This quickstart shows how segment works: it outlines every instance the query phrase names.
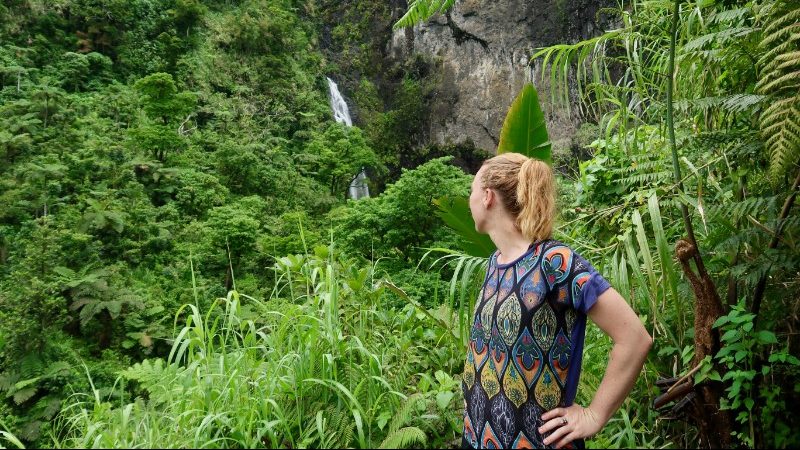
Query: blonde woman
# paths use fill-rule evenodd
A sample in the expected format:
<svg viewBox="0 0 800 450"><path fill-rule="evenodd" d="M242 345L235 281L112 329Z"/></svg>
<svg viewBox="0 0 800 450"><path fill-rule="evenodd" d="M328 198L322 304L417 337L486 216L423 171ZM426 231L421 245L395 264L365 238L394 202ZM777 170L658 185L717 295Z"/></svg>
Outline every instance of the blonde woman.
<svg viewBox="0 0 800 450"><path fill-rule="evenodd" d="M584 448L584 438L594 435L607 423L630 391L641 369L653 340L628 304L588 262L566 244L552 239L555 210L555 181L551 168L543 162L515 153L506 153L486 160L476 175L471 188L470 209L478 231L489 235L498 249L491 257L481 292L477 300L462 384L465 401L463 446L469 448ZM587 316L614 341L602 381L591 403L585 407L574 403L578 385Z"/></svg>

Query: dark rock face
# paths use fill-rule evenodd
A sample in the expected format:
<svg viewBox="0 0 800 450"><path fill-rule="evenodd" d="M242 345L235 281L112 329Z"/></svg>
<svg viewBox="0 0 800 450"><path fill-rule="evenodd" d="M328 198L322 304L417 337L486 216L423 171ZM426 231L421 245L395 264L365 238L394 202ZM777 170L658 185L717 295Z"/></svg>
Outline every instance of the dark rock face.
<svg viewBox="0 0 800 450"><path fill-rule="evenodd" d="M534 80L548 118L548 130L555 149L569 148L579 117L568 117L563 110L549 106L549 87L541 82L540 62L529 63L530 57L538 48L559 43L572 43L600 33L596 17L598 12L608 1L594 2L583 0L459 0L451 10L411 29L399 30L393 33L386 47L386 57L401 61L418 53L430 57L437 67L441 81L431 103L429 136L432 143L443 144L471 140L480 148L494 153L507 109L526 81ZM393 17L399 17L405 10L404 5L394 4Z"/></svg>

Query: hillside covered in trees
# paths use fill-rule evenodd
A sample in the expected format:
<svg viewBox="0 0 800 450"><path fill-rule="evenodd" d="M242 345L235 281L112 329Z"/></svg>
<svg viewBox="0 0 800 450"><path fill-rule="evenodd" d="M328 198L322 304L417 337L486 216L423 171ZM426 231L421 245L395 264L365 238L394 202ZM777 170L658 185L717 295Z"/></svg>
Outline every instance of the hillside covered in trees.
<svg viewBox="0 0 800 450"><path fill-rule="evenodd" d="M429 122L441 120L432 106L445 73L431 55L389 59L383 44L392 30L375 28L374 17L393 18L395 2L307 0L55 0L9 0L0 5L0 446L61 447L454 447L461 444L463 404L460 384L470 315L487 259L469 253L469 236L445 225L433 200L468 195L473 173L491 153L467 141L432 144ZM631 304L656 340L641 377L620 411L588 445L599 448L712 446L789 447L800 445L800 423L792 408L800 398L800 366L797 333L800 292L800 222L796 197L800 180L800 7L789 1L668 3L640 2L600 11L608 28L583 41L561 43L531 54L538 85L547 85L548 115L567 112L581 123L574 147L553 154L560 181L560 217L556 237L581 250ZM578 403L587 404L602 378L611 341L595 327L589 327ZM397 26L490 6L418 0ZM357 118L353 127L334 121L327 77L341 80ZM348 184L365 167L371 198L348 200Z"/></svg>

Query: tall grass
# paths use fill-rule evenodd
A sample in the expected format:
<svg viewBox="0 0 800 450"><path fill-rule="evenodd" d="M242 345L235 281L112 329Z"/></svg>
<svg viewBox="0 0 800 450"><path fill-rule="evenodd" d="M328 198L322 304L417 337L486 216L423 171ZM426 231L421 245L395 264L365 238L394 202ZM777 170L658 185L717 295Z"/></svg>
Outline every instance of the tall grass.
<svg viewBox="0 0 800 450"><path fill-rule="evenodd" d="M14 448L24 449L25 447L24 445L16 436L9 432L5 431L0 431L0 449L4 449L6 448L3 443L3 440L14 446Z"/></svg>
<svg viewBox="0 0 800 450"><path fill-rule="evenodd" d="M330 248L319 248L314 255L282 257L274 267L278 281L270 297L263 301L232 291L204 311L198 302L183 306L176 316L176 334L168 359L145 360L122 373L117 390L135 392L134 398L114 404L98 393L74 395L62 414L54 444L58 447L164 447L273 447L362 448L443 445L458 438L461 401L458 382L440 368L454 366L464 355L432 320L432 312L422 313L412 305L391 309L386 303L393 293L374 273L374 266L361 267L335 258Z"/></svg>
<svg viewBox="0 0 800 450"><path fill-rule="evenodd" d="M61 448L158 447L162 448L189 447L394 448L411 446L452 447L460 443L462 403L459 377L464 364L466 330L486 261L447 251L433 266L445 263L453 268L453 277L441 308L429 311L400 288L377 274L374 264L362 266L335 256L332 247L321 247L312 254L282 257L275 263L275 287L264 301L233 291L204 308L200 298L182 307L176 315L174 339L168 358L147 360L123 371L113 393L83 393L72 396L55 427L54 446ZM656 371L648 364L636 390L619 413L588 445L606 447L657 447L665 442L653 425L656 417L647 408L647 395L652 389ZM611 341L596 327L589 327L579 403L588 404L603 375ZM648 271L642 272L644 283L640 285L628 261L615 250L615 267L625 269L611 275L612 283L620 283L622 272L631 277L631 289L650 289ZM662 275L654 274L660 291L639 305L659 307L659 296L670 290L662 286Z"/></svg>

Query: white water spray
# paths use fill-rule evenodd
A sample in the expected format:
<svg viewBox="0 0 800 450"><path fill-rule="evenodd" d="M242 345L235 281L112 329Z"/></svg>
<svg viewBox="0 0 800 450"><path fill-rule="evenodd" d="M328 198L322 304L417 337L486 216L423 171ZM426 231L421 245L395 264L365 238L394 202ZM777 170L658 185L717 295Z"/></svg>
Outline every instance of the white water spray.
<svg viewBox="0 0 800 450"><path fill-rule="evenodd" d="M352 126L352 119L351 119L348 107L344 99L340 93L337 85L331 78L326 77L329 87L331 105L336 122L343 123L348 126Z"/></svg>

